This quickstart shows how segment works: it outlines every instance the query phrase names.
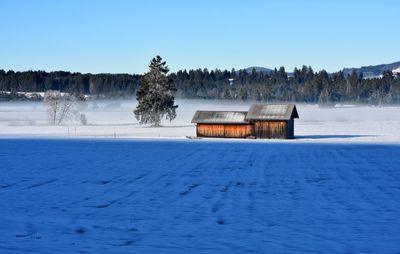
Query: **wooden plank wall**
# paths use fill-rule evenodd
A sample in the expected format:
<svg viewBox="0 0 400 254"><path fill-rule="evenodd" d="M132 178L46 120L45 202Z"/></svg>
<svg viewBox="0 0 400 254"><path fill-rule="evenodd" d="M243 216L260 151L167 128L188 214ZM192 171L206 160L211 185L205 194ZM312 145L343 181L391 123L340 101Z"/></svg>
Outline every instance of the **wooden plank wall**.
<svg viewBox="0 0 400 254"><path fill-rule="evenodd" d="M217 137L224 138L222 137L231 138L245 138L252 135L253 129L253 125L247 124L233 125L235 124L197 124L197 136L202 137Z"/></svg>
<svg viewBox="0 0 400 254"><path fill-rule="evenodd" d="M197 124L197 137L208 137L231 138L245 138L251 136L258 138L265 139L290 139L294 138L294 123L293 119L288 121L258 121L253 124L243 124L239 125L229 124Z"/></svg>
<svg viewBox="0 0 400 254"><path fill-rule="evenodd" d="M286 129L287 125L286 121L257 121L256 123L255 121L254 136L257 138L279 139L286 139L287 137L287 133Z"/></svg>

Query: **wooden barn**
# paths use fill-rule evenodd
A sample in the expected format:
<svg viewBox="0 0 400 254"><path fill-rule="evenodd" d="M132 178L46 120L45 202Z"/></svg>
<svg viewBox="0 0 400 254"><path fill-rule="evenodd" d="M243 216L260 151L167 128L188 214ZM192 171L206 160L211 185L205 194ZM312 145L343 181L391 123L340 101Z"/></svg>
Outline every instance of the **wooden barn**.
<svg viewBox="0 0 400 254"><path fill-rule="evenodd" d="M247 112L245 111L196 111L191 123L196 123L196 132L198 137L209 137L232 138L246 138L252 135L252 130L253 126L245 119Z"/></svg>
<svg viewBox="0 0 400 254"><path fill-rule="evenodd" d="M295 104L255 104L250 107L249 112L241 111L197 111L191 122L196 124L196 132L198 137L240 138L254 138L277 139L290 139L294 138L294 119L299 117Z"/></svg>
<svg viewBox="0 0 400 254"><path fill-rule="evenodd" d="M245 118L249 122L254 125L254 130L253 135L257 138L282 139L294 139L294 119L299 117L295 104L253 104L250 108Z"/></svg>

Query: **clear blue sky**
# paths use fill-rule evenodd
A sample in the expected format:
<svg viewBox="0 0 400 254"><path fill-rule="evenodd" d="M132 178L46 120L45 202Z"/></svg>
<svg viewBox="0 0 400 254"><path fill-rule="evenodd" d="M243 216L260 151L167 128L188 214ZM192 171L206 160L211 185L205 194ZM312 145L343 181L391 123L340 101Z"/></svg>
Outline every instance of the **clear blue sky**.
<svg viewBox="0 0 400 254"><path fill-rule="evenodd" d="M344 67L352 67L400 61L400 0L362 0L283 0L279 1L255 0L251 1L219 0L164 0L154 1L90 0L2 0L1 4L0 21L0 69L29 70L60 70L99 73L141 73L146 71L150 59L158 53L166 60L173 72L180 69L201 68L239 69L250 66L275 67L284 66L291 71L295 66L310 65L317 70L324 68L329 71L335 71Z"/></svg>

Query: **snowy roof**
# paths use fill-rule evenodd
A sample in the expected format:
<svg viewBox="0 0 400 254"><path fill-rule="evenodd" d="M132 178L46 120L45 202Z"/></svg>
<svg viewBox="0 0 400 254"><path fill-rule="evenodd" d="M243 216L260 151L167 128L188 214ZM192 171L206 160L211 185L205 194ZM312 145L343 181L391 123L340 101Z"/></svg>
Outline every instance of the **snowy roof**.
<svg viewBox="0 0 400 254"><path fill-rule="evenodd" d="M245 119L247 112L245 111L196 111L196 112L191 122L194 123L205 123L226 124L246 124L250 121L245 120Z"/></svg>
<svg viewBox="0 0 400 254"><path fill-rule="evenodd" d="M250 108L245 119L248 120L288 120L296 118L299 118L297 110L295 105L293 104L253 104Z"/></svg>

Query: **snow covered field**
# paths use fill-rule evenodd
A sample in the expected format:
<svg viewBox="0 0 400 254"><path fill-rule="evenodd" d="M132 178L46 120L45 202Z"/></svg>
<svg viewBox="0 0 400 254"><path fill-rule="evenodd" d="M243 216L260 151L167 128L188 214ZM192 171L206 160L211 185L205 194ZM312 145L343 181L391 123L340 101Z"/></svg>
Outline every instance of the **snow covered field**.
<svg viewBox="0 0 400 254"><path fill-rule="evenodd" d="M83 126L72 121L60 126L49 126L46 119L46 111L41 103L0 103L0 157L1 161L0 194L0 253L236 253L252 252L261 253L398 253L400 249L400 156L400 107L351 107L319 108L313 105L298 105L299 118L295 124L296 140L230 140L222 139L186 140L185 136L195 136L195 126L190 123L195 110L248 110L250 103L180 100L177 119L171 123L165 121L162 128L143 127L137 124L132 112L136 105L134 101L102 101L90 102L79 110L87 116L88 126Z"/></svg>
<svg viewBox="0 0 400 254"><path fill-rule="evenodd" d="M136 105L134 101L105 101L89 102L87 106L79 110L88 117L88 126L83 126L72 121L62 126L48 126L46 118L46 110L40 102L30 103L17 102L13 103L0 103L0 137L83 137L122 138L182 138L195 135L195 127L190 122L196 110L248 110L250 103L191 100L178 100L178 118L171 123L167 122L163 123L164 127L160 128L152 128L139 126L132 112ZM300 118L296 120L295 127L296 140L283 142L391 142L400 143L400 107L352 107L320 108L314 105L297 105Z"/></svg>
<svg viewBox="0 0 400 254"><path fill-rule="evenodd" d="M400 145L384 144L267 143L263 142L213 142L192 140L156 141L53 139L0 139L0 253L248 253L400 253ZM303 122L298 128L303 128L308 124Z"/></svg>

